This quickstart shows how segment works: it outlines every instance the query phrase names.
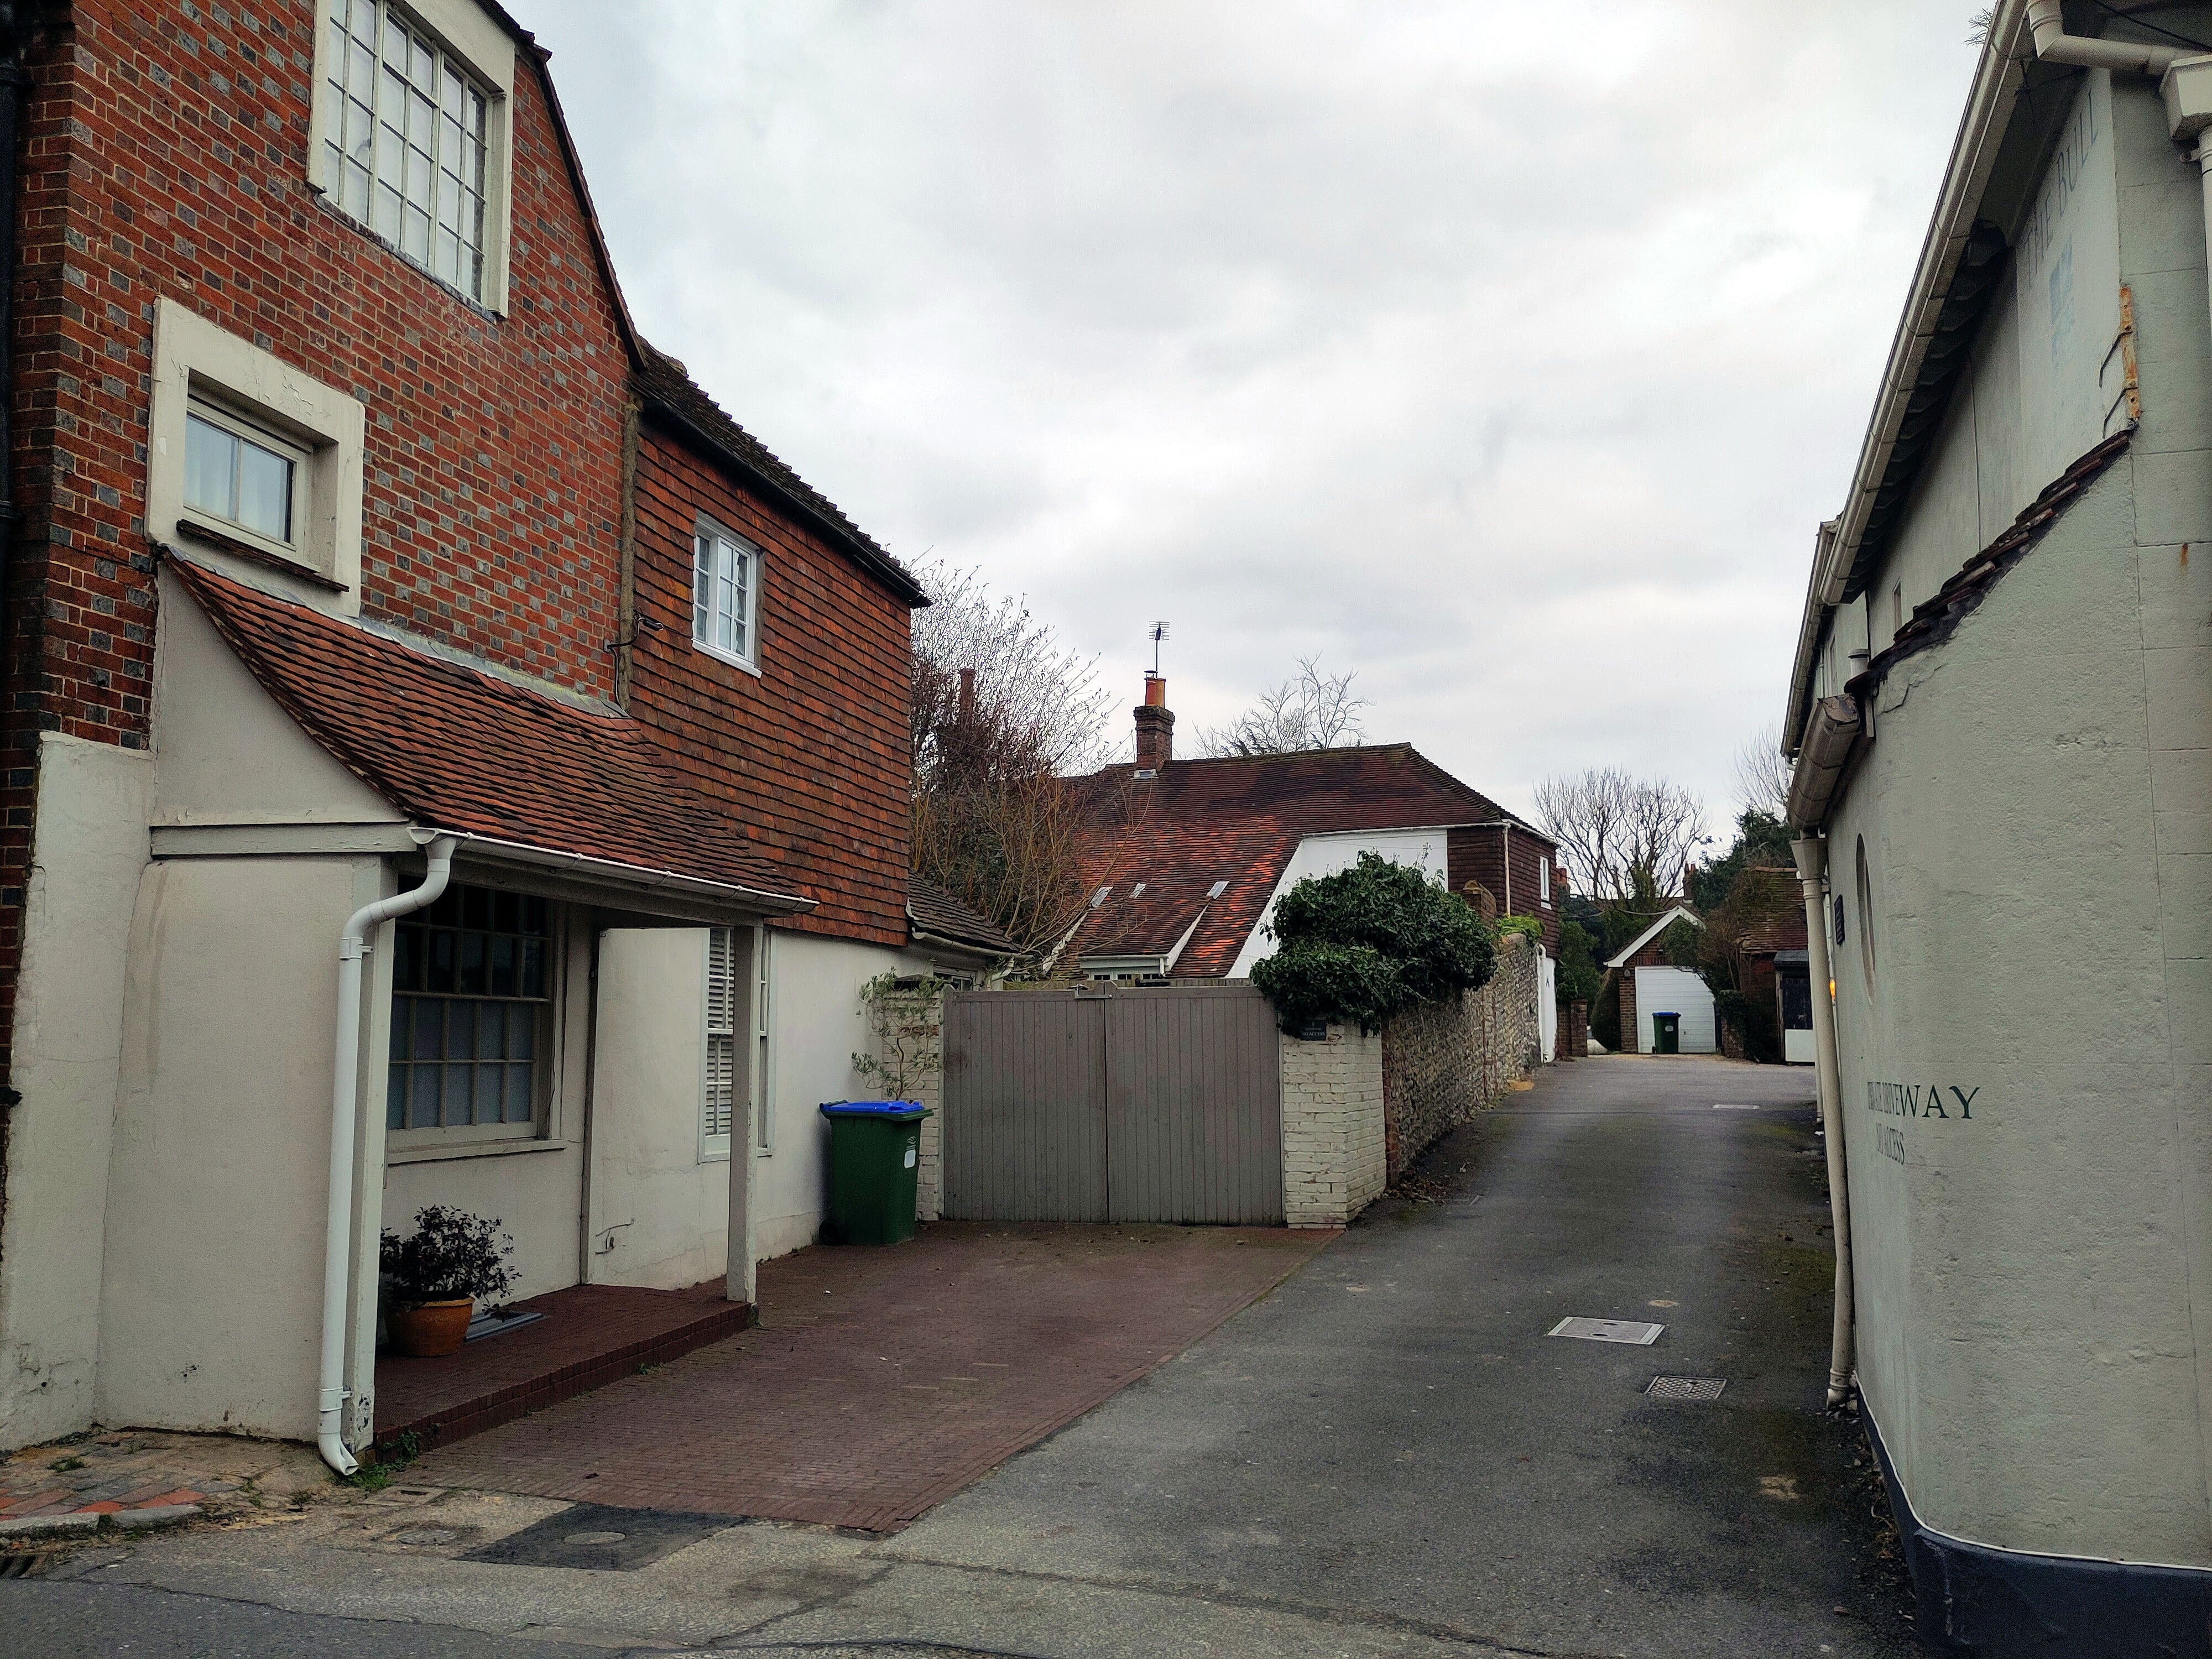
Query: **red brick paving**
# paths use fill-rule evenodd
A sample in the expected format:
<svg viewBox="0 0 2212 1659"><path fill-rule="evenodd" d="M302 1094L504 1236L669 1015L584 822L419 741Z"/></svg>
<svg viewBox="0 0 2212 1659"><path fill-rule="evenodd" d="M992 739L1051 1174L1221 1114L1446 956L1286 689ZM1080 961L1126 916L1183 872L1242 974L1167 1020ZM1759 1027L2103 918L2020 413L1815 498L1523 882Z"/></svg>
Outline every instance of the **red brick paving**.
<svg viewBox="0 0 2212 1659"><path fill-rule="evenodd" d="M423 1458L410 1476L428 1482L602 1503L896 1531L1024 1447L1073 1420L1204 1335L1304 1264L1335 1234L1283 1230L940 1223L914 1243L882 1249L812 1248L762 1267L762 1327Z"/></svg>
<svg viewBox="0 0 2212 1659"><path fill-rule="evenodd" d="M634 1373L641 1364L661 1364L741 1328L750 1322L750 1310L725 1300L720 1279L680 1291L584 1285L516 1304L517 1310L543 1313L539 1322L465 1346L456 1355L427 1359L380 1352L376 1368L376 1431L380 1442L411 1431L426 1448L472 1435Z"/></svg>

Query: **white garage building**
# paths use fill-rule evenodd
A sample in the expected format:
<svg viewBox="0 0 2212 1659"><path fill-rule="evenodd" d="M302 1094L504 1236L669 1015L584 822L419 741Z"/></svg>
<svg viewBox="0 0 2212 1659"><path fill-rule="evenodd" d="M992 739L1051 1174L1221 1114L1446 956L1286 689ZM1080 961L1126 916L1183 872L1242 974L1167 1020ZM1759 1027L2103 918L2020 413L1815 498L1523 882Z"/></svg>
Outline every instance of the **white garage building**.
<svg viewBox="0 0 2212 1659"><path fill-rule="evenodd" d="M1713 1054L1718 1051L1717 1016L1711 993L1698 973L1665 963L1661 941L1668 928L1680 920L1701 927L1702 921L1686 905L1677 905L1668 910L1605 965L1620 975L1622 1051L1634 1053ZM1672 1048L1667 1047L1664 1034L1671 1027L1675 1037Z"/></svg>

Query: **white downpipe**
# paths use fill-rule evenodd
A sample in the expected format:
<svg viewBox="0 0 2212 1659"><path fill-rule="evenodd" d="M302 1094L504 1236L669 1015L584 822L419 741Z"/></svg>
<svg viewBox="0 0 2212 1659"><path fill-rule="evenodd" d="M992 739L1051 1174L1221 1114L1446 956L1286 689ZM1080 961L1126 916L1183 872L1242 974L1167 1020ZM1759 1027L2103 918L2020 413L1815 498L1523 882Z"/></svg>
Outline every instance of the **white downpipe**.
<svg viewBox="0 0 2212 1659"><path fill-rule="evenodd" d="M416 888L363 906L349 919L341 935L319 1372L318 1447L323 1460L341 1476L351 1474L359 1465L343 1442L344 1372L349 1291L352 1275L352 1217L363 960L368 953L368 935L387 921L426 907L439 899L448 885L457 838L438 835L428 845L426 878Z"/></svg>
<svg viewBox="0 0 2212 1659"><path fill-rule="evenodd" d="M2037 57L2045 62L2161 76L2178 60L2196 54L2196 48L2175 46L2157 46L2069 35L2065 33L2062 0L2029 0L2027 10Z"/></svg>
<svg viewBox="0 0 2212 1659"><path fill-rule="evenodd" d="M1825 842L1809 833L1792 841L1792 853L1801 880L1808 927L1808 967L1816 1054L1816 1078L1831 1190L1832 1219L1837 1261L1830 1377L1826 1403L1832 1408L1843 1403L1850 1394L1855 1367L1855 1304L1847 1167L1825 902Z"/></svg>

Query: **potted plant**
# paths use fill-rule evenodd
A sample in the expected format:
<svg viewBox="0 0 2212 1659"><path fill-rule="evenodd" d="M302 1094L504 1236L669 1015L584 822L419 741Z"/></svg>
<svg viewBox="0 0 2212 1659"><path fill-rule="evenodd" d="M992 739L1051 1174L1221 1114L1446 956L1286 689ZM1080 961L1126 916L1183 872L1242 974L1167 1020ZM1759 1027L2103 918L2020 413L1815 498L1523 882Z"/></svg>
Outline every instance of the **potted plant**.
<svg viewBox="0 0 2212 1659"><path fill-rule="evenodd" d="M477 1299L490 1301L509 1291L520 1275L507 1260L513 1255L513 1240L501 1233L500 1219L487 1220L444 1206L427 1206L416 1214L416 1232L404 1240L388 1230L380 1237L380 1268L392 1280L393 1301L387 1320L393 1345L403 1353L416 1358L453 1354L462 1346Z"/></svg>

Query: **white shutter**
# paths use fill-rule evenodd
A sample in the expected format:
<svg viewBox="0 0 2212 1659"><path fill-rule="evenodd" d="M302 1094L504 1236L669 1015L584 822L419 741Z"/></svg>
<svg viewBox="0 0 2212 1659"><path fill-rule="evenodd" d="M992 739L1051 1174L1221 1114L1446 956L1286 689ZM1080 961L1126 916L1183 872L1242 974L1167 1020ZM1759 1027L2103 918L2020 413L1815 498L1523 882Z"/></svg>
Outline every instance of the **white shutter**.
<svg viewBox="0 0 2212 1659"><path fill-rule="evenodd" d="M735 1058L737 1048L734 1018L736 994L734 951L731 928L720 927L708 929L706 980L706 1022L702 1101L702 1133L709 1152L727 1152L733 1121Z"/></svg>

